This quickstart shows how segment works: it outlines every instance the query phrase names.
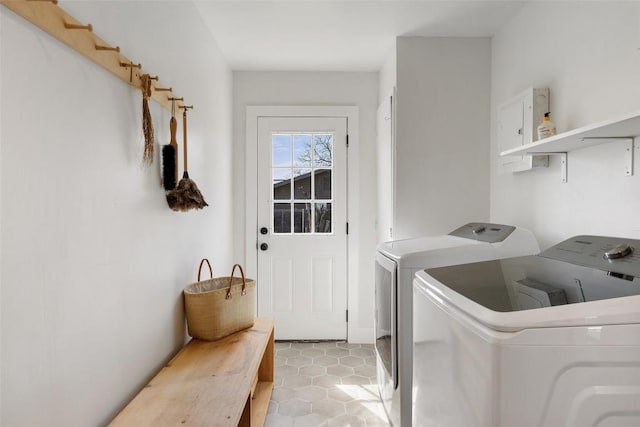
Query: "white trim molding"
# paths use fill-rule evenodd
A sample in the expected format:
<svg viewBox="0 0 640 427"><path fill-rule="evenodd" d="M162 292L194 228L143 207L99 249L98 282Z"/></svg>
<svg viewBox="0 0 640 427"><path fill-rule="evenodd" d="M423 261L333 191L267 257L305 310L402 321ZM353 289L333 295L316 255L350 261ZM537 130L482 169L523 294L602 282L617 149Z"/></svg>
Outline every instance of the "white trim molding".
<svg viewBox="0 0 640 427"><path fill-rule="evenodd" d="M258 119L262 117L343 117L347 119L347 132L349 140L349 147L347 153L347 220L349 224L349 233L347 237L347 278L347 305L349 312L349 321L347 325L347 340L352 343L352 338L358 342L373 342L373 330L369 340L365 339L362 329L356 324L359 317L359 290L361 285L359 281L359 255L358 244L360 232L358 220L359 214L359 207L358 198L352 195L358 194L359 182L358 172L359 168L359 108L355 106L247 106L246 110L245 173L245 260L248 277L257 277L257 238L258 234L257 213L257 159Z"/></svg>

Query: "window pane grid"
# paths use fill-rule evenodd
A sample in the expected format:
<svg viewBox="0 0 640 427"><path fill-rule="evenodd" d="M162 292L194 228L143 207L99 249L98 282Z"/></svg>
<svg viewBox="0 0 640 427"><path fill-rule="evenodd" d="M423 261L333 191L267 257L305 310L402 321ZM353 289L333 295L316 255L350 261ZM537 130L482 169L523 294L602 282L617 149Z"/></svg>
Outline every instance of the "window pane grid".
<svg viewBox="0 0 640 427"><path fill-rule="evenodd" d="M272 134L272 225L274 234L306 235L313 234L333 234L332 210L333 204L333 134L324 132L320 133L291 133L282 132Z"/></svg>

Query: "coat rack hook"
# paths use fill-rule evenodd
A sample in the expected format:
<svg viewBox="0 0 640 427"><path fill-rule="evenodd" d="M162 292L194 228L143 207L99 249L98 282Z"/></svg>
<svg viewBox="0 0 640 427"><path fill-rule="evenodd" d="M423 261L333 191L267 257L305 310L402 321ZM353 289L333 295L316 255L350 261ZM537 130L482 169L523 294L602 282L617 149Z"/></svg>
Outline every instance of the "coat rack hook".
<svg viewBox="0 0 640 427"><path fill-rule="evenodd" d="M193 109L193 105L179 105L178 108L185 110L189 109Z"/></svg>
<svg viewBox="0 0 640 427"><path fill-rule="evenodd" d="M184 101L184 98L182 97L168 97L168 100L171 101Z"/></svg>
<svg viewBox="0 0 640 427"><path fill-rule="evenodd" d="M153 89L158 92L172 92L172 88L168 88L156 87Z"/></svg>
<svg viewBox="0 0 640 427"><path fill-rule="evenodd" d="M159 77L157 76L149 76L149 80L151 80L158 81L159 79Z"/></svg>
<svg viewBox="0 0 640 427"><path fill-rule="evenodd" d="M120 51L120 47L118 46L114 47L98 45L96 43L95 48L96 50L103 51L114 51L119 53Z"/></svg>
<svg viewBox="0 0 640 427"><path fill-rule="evenodd" d="M141 69L141 63L137 64L132 63L120 62L120 66L126 68L136 68Z"/></svg>
<svg viewBox="0 0 640 427"><path fill-rule="evenodd" d="M91 24L83 25L67 23L68 22L64 22L64 25L66 29L77 29L86 30L90 32L94 31L93 30L93 28Z"/></svg>
<svg viewBox="0 0 640 427"><path fill-rule="evenodd" d="M49 2L55 5L57 5L58 1L59 0L26 0L29 1L36 1L45 2Z"/></svg>
<svg viewBox="0 0 640 427"><path fill-rule="evenodd" d="M133 69L136 68L141 69L141 63L137 64L135 64L132 62L128 63L124 62L120 62L120 66L122 67L129 68L130 70L130 77L129 82L132 83L133 81Z"/></svg>

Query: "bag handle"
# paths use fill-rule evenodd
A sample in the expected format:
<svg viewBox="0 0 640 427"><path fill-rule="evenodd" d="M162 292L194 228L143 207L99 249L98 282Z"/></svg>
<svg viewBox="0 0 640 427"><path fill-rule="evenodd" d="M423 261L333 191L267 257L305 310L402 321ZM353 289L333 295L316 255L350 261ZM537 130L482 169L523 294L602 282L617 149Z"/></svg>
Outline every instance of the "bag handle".
<svg viewBox="0 0 640 427"><path fill-rule="evenodd" d="M198 274L197 279L198 283L201 279L201 271L204 263L206 263L210 272L211 279L213 279L213 273L212 268L210 264L208 259L204 258L203 258L200 263L198 270Z"/></svg>
<svg viewBox="0 0 640 427"><path fill-rule="evenodd" d="M229 285L227 291L227 293L225 299L231 299L232 297L231 293L231 289L233 281L233 278L236 268L239 268L243 284L242 285L241 295L243 296L246 295L246 281L244 272L242 266L239 264L234 264L231 274L229 278Z"/></svg>

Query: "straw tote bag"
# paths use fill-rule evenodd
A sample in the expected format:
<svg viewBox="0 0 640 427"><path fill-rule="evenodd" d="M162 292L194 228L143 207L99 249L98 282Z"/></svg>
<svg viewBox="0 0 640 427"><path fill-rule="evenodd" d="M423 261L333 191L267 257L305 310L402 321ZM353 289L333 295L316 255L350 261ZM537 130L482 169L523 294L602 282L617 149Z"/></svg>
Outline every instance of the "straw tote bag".
<svg viewBox="0 0 640 427"><path fill-rule="evenodd" d="M198 271L198 281L189 285L184 289L185 309L189 336L195 338L210 341L214 341L238 331L253 326L255 309L255 280L246 279L242 267L238 264L234 265L230 276L214 278L212 269L208 260L204 258L200 263ZM209 269L211 279L200 281L202 267L206 263ZM233 277L237 268L240 272L241 277Z"/></svg>

